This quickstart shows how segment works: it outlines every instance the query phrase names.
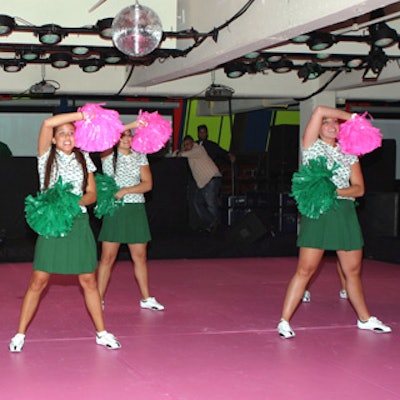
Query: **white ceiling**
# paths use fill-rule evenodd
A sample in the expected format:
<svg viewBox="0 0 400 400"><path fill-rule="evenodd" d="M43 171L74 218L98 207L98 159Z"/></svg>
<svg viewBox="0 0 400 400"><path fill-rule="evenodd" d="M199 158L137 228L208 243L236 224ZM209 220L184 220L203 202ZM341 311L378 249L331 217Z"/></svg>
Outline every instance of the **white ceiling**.
<svg viewBox="0 0 400 400"><path fill-rule="evenodd" d="M149 66L136 67L131 77L127 83L127 68L120 66L108 66L93 74L86 74L76 65L61 70L48 66L29 65L17 73L7 73L0 69L0 93L17 95L26 92L31 85L44 79L57 81L60 85L56 95L115 95L123 88L121 96L186 98L200 96L211 83L229 86L234 90L233 103L243 107L243 98L250 108L291 103L293 98L306 97L316 91L330 79L330 73L323 74L319 79L302 83L295 72L284 74L275 73L246 75L238 79L228 79L220 68L211 72L219 65L255 50L263 49L286 52L309 52L305 45L288 44L289 39L299 34L320 29L362 35L367 28L359 22L374 9L385 7L387 24L400 32L397 15L400 9L400 2L385 0L337 0L333 1L309 0L256 0L242 16L220 31L216 42L209 38L185 57L157 61ZM116 16L120 10L135 1L108 0L91 13L87 11L98 0L70 0L63 2L44 0L33 2L22 0L4 1L0 8L0 13L14 17L19 25L25 22L38 26L51 23L65 27L95 26L97 20ZM227 21L246 4L248 0L141 0L140 4L152 8L160 16L165 32L193 28L200 32L207 32ZM350 99L398 101L400 71L398 63L392 62L385 67L378 81L371 86L362 81L362 71L340 74L325 90L334 91L337 98L342 101ZM102 39L92 36L69 35L61 44L105 45ZM351 44L334 44L336 53L346 53L368 54L370 47L361 43ZM5 37L0 37L0 43L12 43L39 42L32 34L17 32ZM191 44L186 41L168 40L162 46L184 48ZM398 45L384 50L389 54L400 56Z"/></svg>

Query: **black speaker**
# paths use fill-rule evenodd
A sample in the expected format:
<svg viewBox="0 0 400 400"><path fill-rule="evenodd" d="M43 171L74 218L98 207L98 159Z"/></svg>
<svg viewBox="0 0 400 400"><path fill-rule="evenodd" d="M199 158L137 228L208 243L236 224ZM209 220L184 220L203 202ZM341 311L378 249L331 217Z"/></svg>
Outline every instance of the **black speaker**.
<svg viewBox="0 0 400 400"><path fill-rule="evenodd" d="M382 142L382 146L372 152L365 155L360 158L360 164L362 168L364 177L365 185L367 192L391 192L395 191L396 167L396 139L384 139Z"/></svg>
<svg viewBox="0 0 400 400"><path fill-rule="evenodd" d="M227 224L228 226L232 226L239 223L240 222L246 217L246 215L250 213L252 211L249 209L239 209L229 208L227 211Z"/></svg>
<svg viewBox="0 0 400 400"><path fill-rule="evenodd" d="M228 241L236 243L243 243L247 244L252 243L267 233L267 229L261 221L253 212L249 212L238 222L233 225L227 229L225 236Z"/></svg>
<svg viewBox="0 0 400 400"><path fill-rule="evenodd" d="M267 175L274 188L279 191L286 191L290 190L292 176L294 172L298 170L299 164L299 126L295 125L279 125L271 127L267 148Z"/></svg>
<svg viewBox="0 0 400 400"><path fill-rule="evenodd" d="M372 192L366 194L363 198L359 200L358 214L361 227L365 236L374 237L394 237L398 236L399 230L399 193L395 192Z"/></svg>
<svg viewBox="0 0 400 400"><path fill-rule="evenodd" d="M298 219L298 215L296 203L294 198L288 193L279 193L279 219L278 224L280 232L289 233L296 233L297 231Z"/></svg>

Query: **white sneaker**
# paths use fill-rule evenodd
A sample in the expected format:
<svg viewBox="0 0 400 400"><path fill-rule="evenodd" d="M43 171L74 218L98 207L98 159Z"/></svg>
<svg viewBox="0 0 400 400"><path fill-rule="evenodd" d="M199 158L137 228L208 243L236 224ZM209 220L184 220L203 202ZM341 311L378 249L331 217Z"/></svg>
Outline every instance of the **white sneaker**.
<svg viewBox="0 0 400 400"><path fill-rule="evenodd" d="M342 289L341 291L340 289L339 296L342 299L348 299L348 295L346 290L344 289Z"/></svg>
<svg viewBox="0 0 400 400"><path fill-rule="evenodd" d="M96 337L96 343L103 346L107 347L109 349L117 349L121 348L121 345L117 339L114 335L106 331L101 331L103 332L97 332Z"/></svg>
<svg viewBox="0 0 400 400"><path fill-rule="evenodd" d="M367 321L363 322L358 319L357 322L357 327L360 329L367 330L371 330L378 333L388 333L392 331L392 329L388 326L384 324L379 320L375 317L371 316Z"/></svg>
<svg viewBox="0 0 400 400"><path fill-rule="evenodd" d="M307 303L311 301L311 296L310 291L306 290L305 291L302 298L302 302Z"/></svg>
<svg viewBox="0 0 400 400"><path fill-rule="evenodd" d="M149 298L140 300L140 307L145 309L149 309L161 311L165 309L165 307L156 300L155 297L147 297Z"/></svg>
<svg viewBox="0 0 400 400"><path fill-rule="evenodd" d="M12 352L21 352L23 348L25 339L25 334L17 333L11 340L10 344L9 345L9 350Z"/></svg>
<svg viewBox="0 0 400 400"><path fill-rule="evenodd" d="M283 319L282 318L277 327L277 330L279 334L281 337L286 339L295 337L295 333L294 332L287 321Z"/></svg>

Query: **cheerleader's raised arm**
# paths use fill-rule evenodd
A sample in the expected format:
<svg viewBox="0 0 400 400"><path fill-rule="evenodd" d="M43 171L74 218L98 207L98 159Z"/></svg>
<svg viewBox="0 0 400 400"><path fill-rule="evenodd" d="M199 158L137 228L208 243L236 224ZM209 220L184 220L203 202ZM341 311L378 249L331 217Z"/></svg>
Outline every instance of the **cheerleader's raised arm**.
<svg viewBox="0 0 400 400"><path fill-rule="evenodd" d="M55 115L48 118L44 120L41 126L38 139L38 155L40 156L44 154L48 150L52 143L53 139L54 129L59 126L81 120L85 120L85 114L82 112L70 112L72 113L67 113Z"/></svg>
<svg viewBox="0 0 400 400"><path fill-rule="evenodd" d="M302 144L303 149L308 149L320 136L321 126L325 118L326 119L337 119L342 121L351 120L352 114L345 111L334 108L323 106L317 106L314 110L306 127L303 135Z"/></svg>

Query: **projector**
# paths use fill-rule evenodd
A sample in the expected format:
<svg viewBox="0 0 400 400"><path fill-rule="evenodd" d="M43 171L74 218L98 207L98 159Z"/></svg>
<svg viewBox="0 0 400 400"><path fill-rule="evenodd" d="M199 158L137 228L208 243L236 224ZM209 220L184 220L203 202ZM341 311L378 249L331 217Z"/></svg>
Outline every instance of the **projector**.
<svg viewBox="0 0 400 400"><path fill-rule="evenodd" d="M219 85L213 84L207 88L205 92L205 95L206 99L215 101L222 100L226 100L231 98L234 92L235 91L231 88L223 85Z"/></svg>
<svg viewBox="0 0 400 400"><path fill-rule="evenodd" d="M42 81L40 82L35 84L31 86L30 91L31 94L54 94L56 90L56 87L50 83L46 81Z"/></svg>

